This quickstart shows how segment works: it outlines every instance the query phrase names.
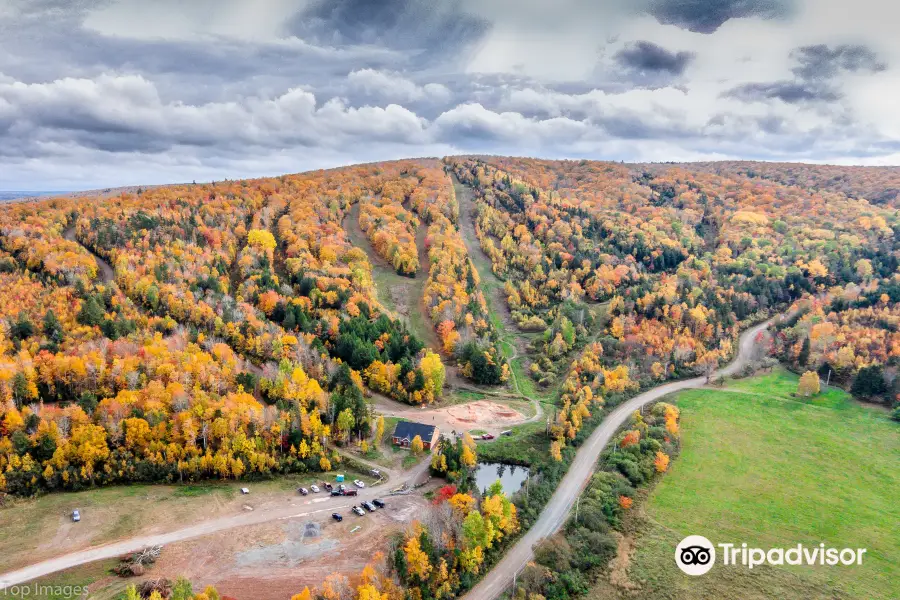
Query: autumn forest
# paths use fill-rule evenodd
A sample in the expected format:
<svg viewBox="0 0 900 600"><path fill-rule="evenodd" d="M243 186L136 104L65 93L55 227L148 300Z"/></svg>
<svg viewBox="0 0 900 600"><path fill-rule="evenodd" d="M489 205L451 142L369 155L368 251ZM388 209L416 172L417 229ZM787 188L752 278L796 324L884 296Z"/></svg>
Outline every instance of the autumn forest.
<svg viewBox="0 0 900 600"><path fill-rule="evenodd" d="M263 179L161 186L102 197L57 198L0 205L0 496L22 498L126 484L270 479L289 474L327 474L380 441L385 433L382 406L442 408L459 392L515 401L536 410L523 450L509 442L485 445L443 429L427 467L440 484L431 492L429 514L415 520L360 573L335 575L296 593L299 600L434 600L462 596L496 563L510 544L536 521L581 444L608 409L665 381L710 376L735 356L740 332L776 316L771 341L761 352L804 377L808 390L834 384L900 418L900 213L900 170L761 163L632 164L478 156L459 156L368 164ZM616 438L622 453L591 487L597 525L573 535L574 553L615 549L607 530L631 507L639 489L664 473L679 451L679 410L664 402L633 422ZM479 490L473 475L479 457L514 462L541 474L528 496L504 493L502 485ZM576 598L576 584L559 582L527 598ZM212 587L196 598L219 597Z"/></svg>

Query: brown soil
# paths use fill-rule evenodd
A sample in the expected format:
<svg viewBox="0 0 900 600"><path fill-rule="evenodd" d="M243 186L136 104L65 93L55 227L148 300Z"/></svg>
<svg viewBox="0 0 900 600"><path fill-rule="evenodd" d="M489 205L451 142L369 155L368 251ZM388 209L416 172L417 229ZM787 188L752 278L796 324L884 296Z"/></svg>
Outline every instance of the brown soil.
<svg viewBox="0 0 900 600"><path fill-rule="evenodd" d="M618 541L616 556L609 564L610 574L609 572L610 583L616 587L625 590L636 590L641 587L629 579L628 571L634 551L634 540L628 535L623 535L617 532L613 532Z"/></svg>
<svg viewBox="0 0 900 600"><path fill-rule="evenodd" d="M477 429L488 431L496 434L505 429L528 420L521 412L497 402L486 400L480 400L442 408L420 408L402 404L379 395L375 397L379 412L388 416L395 416L422 423L436 425L442 433L461 432Z"/></svg>
<svg viewBox="0 0 900 600"><path fill-rule="evenodd" d="M342 523L333 522L328 512L312 517L302 517L238 529L167 547L154 570L154 576L184 576L190 579L198 590L213 584L222 595L259 600L286 600L306 587L317 587L331 574L339 573L353 580L378 553L387 550L392 535L406 528L427 504L423 498L416 496L386 497L387 507L361 517L344 510ZM307 523L316 523L320 527L318 536L308 534Z"/></svg>

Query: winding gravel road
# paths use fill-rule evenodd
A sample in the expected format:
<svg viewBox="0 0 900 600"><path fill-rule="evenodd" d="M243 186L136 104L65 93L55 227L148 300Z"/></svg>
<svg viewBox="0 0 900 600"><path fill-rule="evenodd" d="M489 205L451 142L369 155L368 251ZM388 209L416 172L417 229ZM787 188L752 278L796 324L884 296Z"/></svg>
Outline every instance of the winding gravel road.
<svg viewBox="0 0 900 600"><path fill-rule="evenodd" d="M535 545L561 528L565 521L571 508L591 477L600 454L618 430L634 411L671 393L692 388L699 388L706 384L705 376L661 385L630 399L613 410L596 429L577 452L576 457L556 491L536 522L522 538L506 552L502 560L465 596L464 600L492 600L497 597L511 585L514 577L531 559ZM740 336L738 354L732 362L715 373L715 376L728 376L738 373L751 360L757 335L768 327L771 320L748 329Z"/></svg>

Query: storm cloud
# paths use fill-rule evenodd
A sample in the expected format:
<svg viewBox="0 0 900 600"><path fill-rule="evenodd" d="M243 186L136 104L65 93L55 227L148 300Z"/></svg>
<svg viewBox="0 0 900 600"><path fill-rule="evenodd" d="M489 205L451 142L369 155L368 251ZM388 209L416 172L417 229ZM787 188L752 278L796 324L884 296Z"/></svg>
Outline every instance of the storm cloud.
<svg viewBox="0 0 900 600"><path fill-rule="evenodd" d="M726 22L732 19L751 17L766 19L778 19L786 17L794 4L789 0L652 0L648 12L662 23L675 25L694 32L708 34L715 32Z"/></svg>
<svg viewBox="0 0 900 600"><path fill-rule="evenodd" d="M624 67L640 72L664 72L675 75L681 75L687 66L695 57L694 53L685 51L673 52L653 43L645 41L638 41L625 47L615 55L615 60Z"/></svg>
<svg viewBox="0 0 900 600"><path fill-rule="evenodd" d="M850 72L868 72L873 73L883 71L887 68L886 64L880 61L874 51L862 44L850 45L845 44L832 47L825 44L819 44L801 47L795 50L791 55L800 63L792 70L798 77L805 80L814 80L831 79L843 71Z"/></svg>

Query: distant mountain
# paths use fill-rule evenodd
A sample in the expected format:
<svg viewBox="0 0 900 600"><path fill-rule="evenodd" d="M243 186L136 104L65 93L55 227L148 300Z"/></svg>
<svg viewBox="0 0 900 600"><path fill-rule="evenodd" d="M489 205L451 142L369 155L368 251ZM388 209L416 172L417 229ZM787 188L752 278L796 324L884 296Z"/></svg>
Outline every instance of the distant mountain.
<svg viewBox="0 0 900 600"><path fill-rule="evenodd" d="M0 202L5 202L18 199L60 195L66 194L69 192L57 191L10 191L0 190Z"/></svg>

